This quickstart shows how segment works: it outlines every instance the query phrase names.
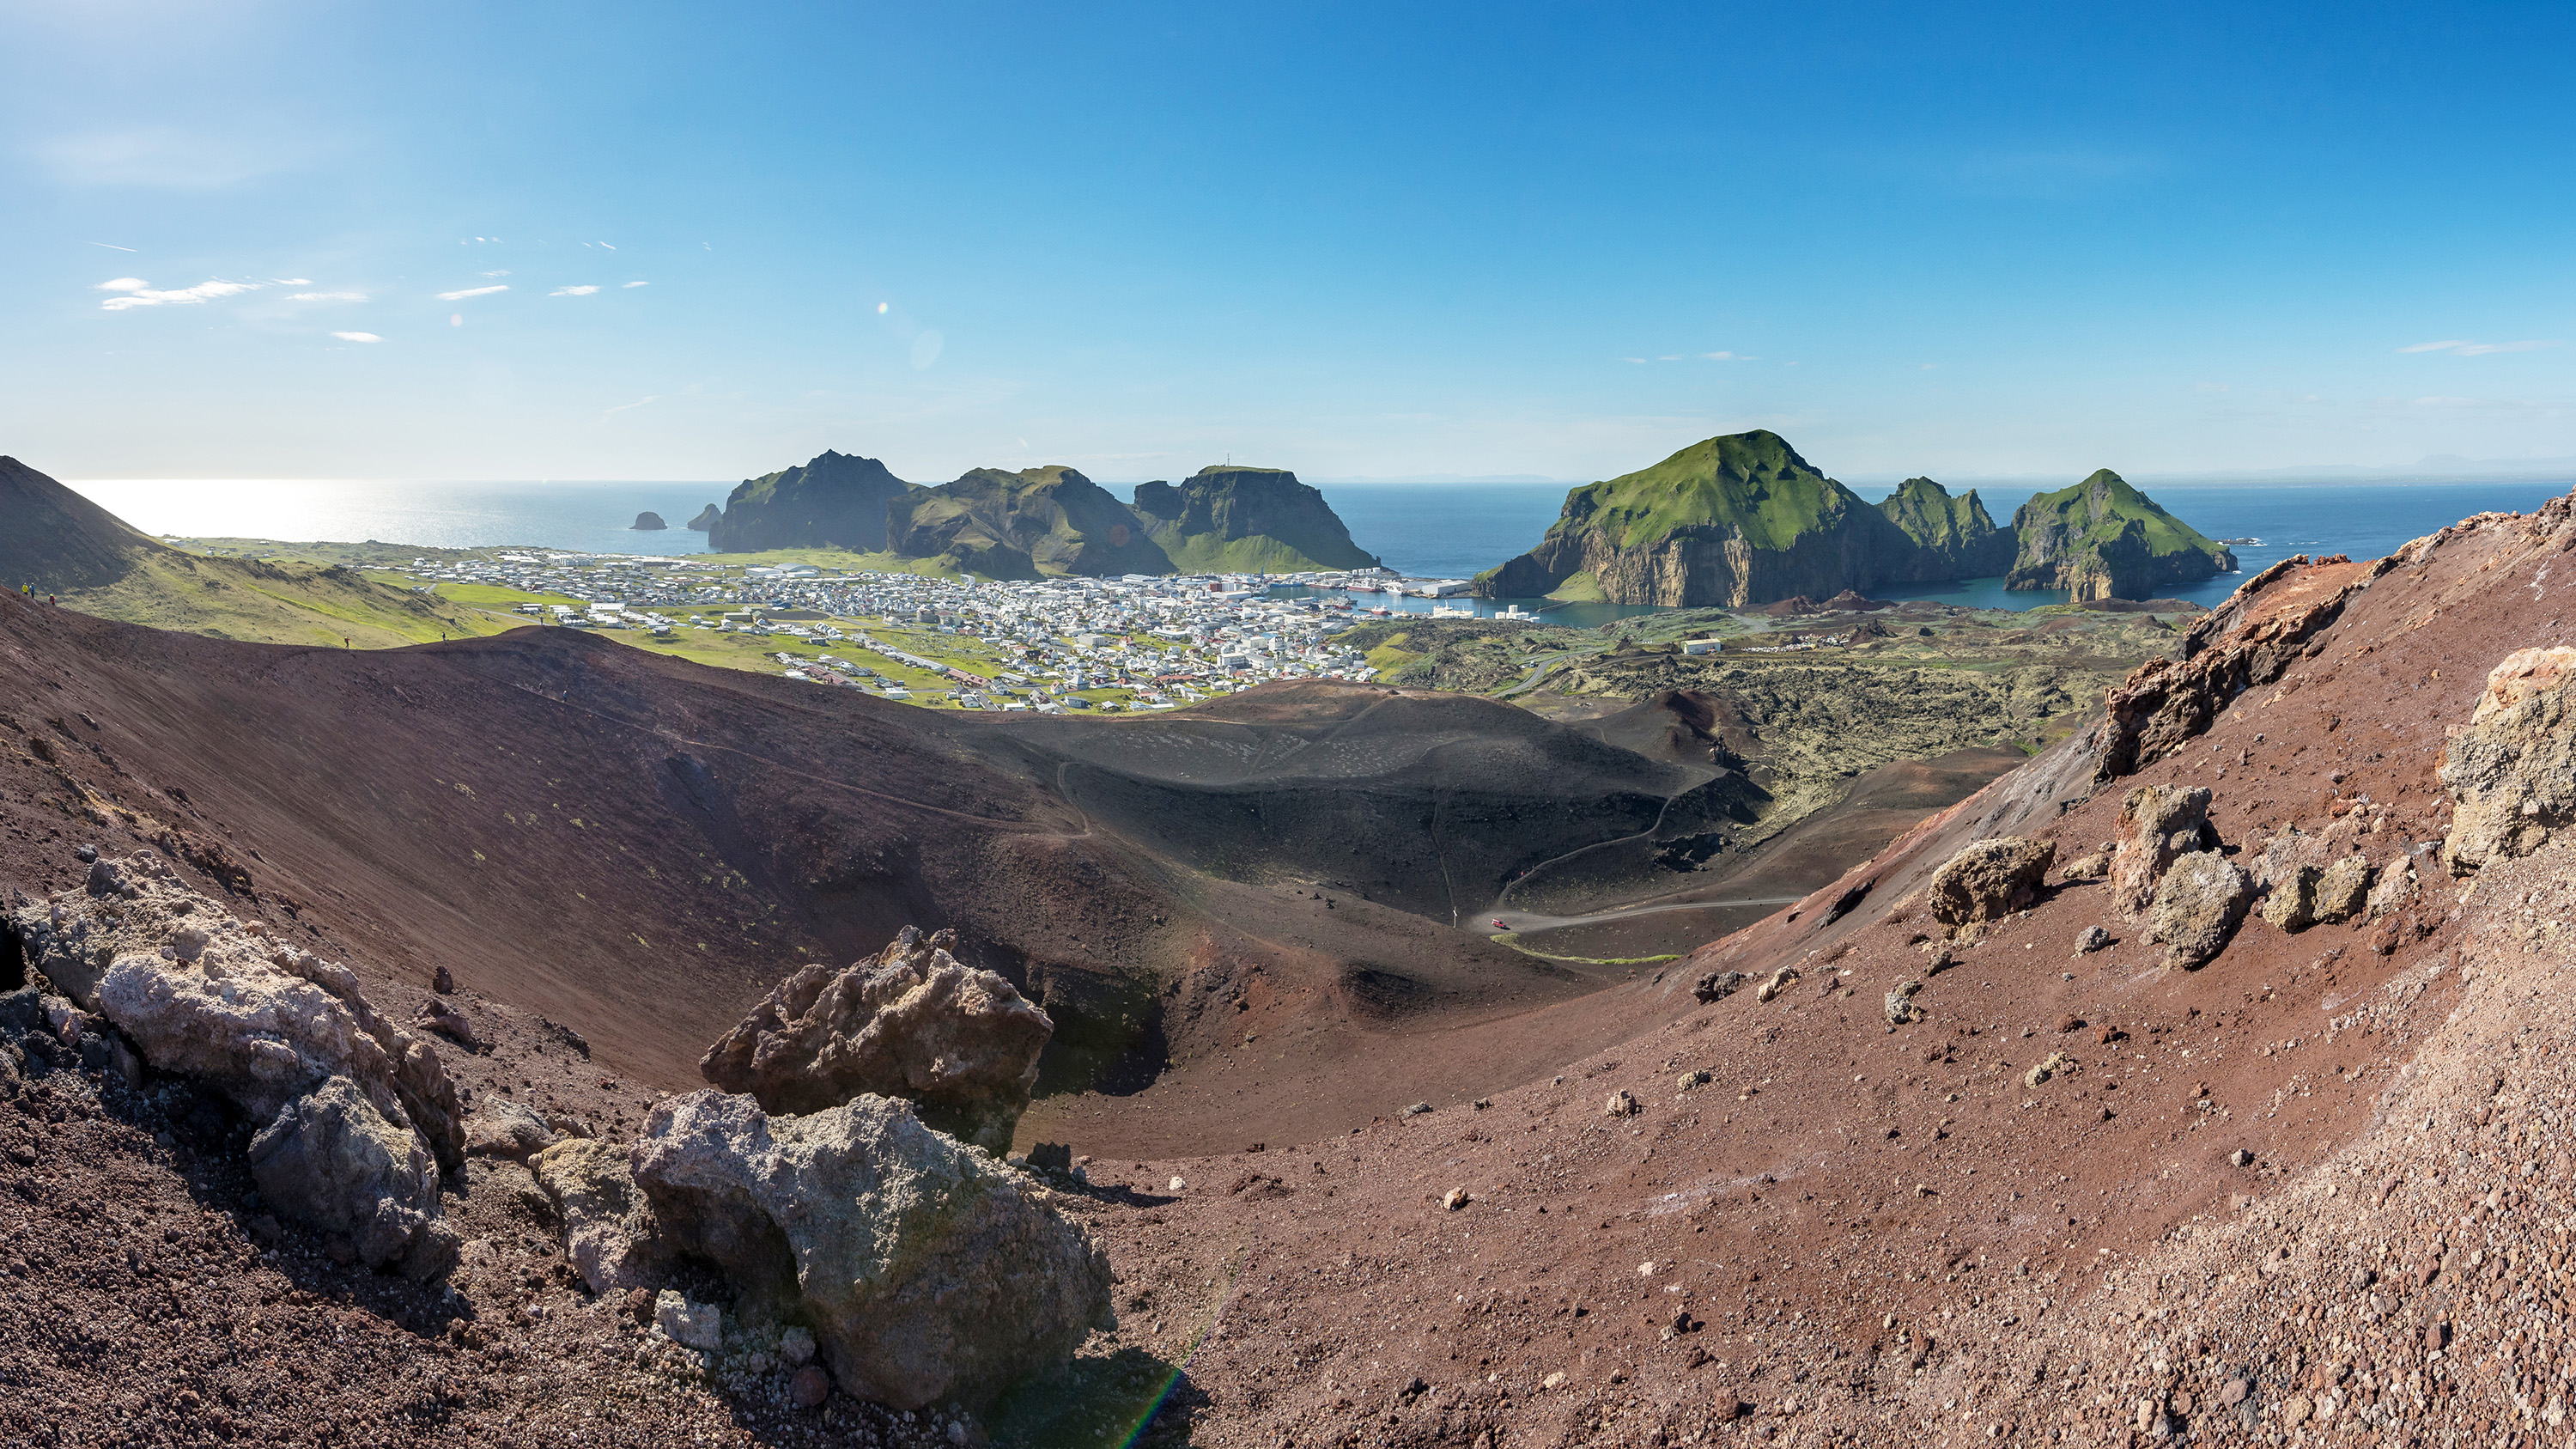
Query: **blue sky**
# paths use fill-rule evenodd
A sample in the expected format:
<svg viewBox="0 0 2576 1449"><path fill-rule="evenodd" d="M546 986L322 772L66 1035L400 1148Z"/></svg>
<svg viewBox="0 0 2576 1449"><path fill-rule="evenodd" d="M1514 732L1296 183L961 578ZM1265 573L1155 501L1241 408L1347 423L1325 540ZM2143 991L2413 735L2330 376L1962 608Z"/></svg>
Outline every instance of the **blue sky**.
<svg viewBox="0 0 2576 1449"><path fill-rule="evenodd" d="M361 5L0 2L0 450L64 477L737 478L840 447L931 482L974 466L1068 462L1106 480L1175 475L1229 456L1325 477L1615 474L1713 433L1768 425L1845 479L2188 471L2576 455L2576 132L2565 75L2576 19L2569 7L1587 6Z"/></svg>

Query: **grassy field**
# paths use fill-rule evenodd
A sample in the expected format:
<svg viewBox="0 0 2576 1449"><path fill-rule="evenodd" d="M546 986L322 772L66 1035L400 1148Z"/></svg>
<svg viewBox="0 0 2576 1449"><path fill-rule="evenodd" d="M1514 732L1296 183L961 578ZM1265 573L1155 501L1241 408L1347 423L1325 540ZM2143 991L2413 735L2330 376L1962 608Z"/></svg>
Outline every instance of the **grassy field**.
<svg viewBox="0 0 2576 1449"><path fill-rule="evenodd" d="M154 551L141 557L126 576L105 587L65 596L66 605L94 615L157 628L249 641L313 646L379 648L496 633L525 621L472 603L419 594L343 567Z"/></svg>

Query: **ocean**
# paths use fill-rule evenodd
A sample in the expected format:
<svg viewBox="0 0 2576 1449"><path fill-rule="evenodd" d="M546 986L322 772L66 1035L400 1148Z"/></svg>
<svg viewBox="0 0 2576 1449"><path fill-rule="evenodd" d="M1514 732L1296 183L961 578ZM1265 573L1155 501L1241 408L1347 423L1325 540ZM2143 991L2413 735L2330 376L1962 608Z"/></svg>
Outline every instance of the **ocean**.
<svg viewBox="0 0 2576 1449"><path fill-rule="evenodd" d="M730 482L393 482L362 480L94 480L70 485L146 532L201 537L390 542L454 548L515 544L594 552L678 555L705 551L706 536L682 526L704 506L725 498ZM2170 484L2147 490L2164 506L2207 536L2259 540L2232 546L2243 571L2171 592L2201 605L2219 603L2249 574L2294 553L2378 557L2475 511L2530 510L2570 489L2568 481L2475 483ZM1340 484L1320 485L1358 544L1409 577L1465 578L1532 546L1557 516L1567 489L1555 484ZM2058 591L2003 591L2000 578L1870 590L1875 596L2014 610L2065 600ZM1588 627L1652 609L1634 606L1450 600L1488 614L1512 603L1562 623ZM1987 507L2002 523L2027 495L1988 488ZM641 533L628 527L646 509L662 515L668 529ZM1874 502L1893 490L1886 484L1854 488ZM1407 611L1427 611L1430 601L1404 599Z"/></svg>

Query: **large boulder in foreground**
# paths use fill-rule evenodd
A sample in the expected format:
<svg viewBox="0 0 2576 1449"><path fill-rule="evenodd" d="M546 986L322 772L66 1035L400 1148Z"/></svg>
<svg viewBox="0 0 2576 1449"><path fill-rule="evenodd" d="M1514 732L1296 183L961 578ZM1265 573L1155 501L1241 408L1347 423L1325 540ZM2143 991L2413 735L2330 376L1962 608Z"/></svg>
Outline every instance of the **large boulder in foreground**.
<svg viewBox="0 0 2576 1449"><path fill-rule="evenodd" d="M751 1097L703 1091L658 1103L632 1153L633 1172L671 1246L718 1262L750 1299L767 1301L811 1324L829 1367L843 1388L906 1410L949 1398L980 1404L1028 1373L1068 1357L1094 1326L1110 1322L1110 1270L1106 1258L1081 1230L1040 1201L1026 1178L998 1161L924 1125L907 1102L871 1095L802 1116L770 1116Z"/></svg>
<svg viewBox="0 0 2576 1449"><path fill-rule="evenodd" d="M251 1148L253 1175L281 1214L354 1239L368 1262L431 1277L453 1259L454 1234L437 1223L439 1169L461 1167L463 1140L459 1096L432 1048L374 1012L349 968L268 937L261 922L244 923L178 880L171 867L145 852L122 861L101 857L83 886L22 907L11 915L31 963L58 987L117 1026L152 1067L202 1079L262 1126Z"/></svg>
<svg viewBox="0 0 2576 1449"><path fill-rule="evenodd" d="M2455 875L2466 875L2491 862L2529 855L2576 817L2576 730L2569 718L2569 684L2576 675L2576 647L2528 648L2509 655L2491 671L2468 725L2451 730L2439 774L2455 801L2452 822L2442 847L2443 861Z"/></svg>
<svg viewBox="0 0 2576 1449"><path fill-rule="evenodd" d="M2195 851L2176 858L2160 880L2149 914L2150 937L2167 945L2165 965L2194 971L2216 956L2226 945L2245 916L2253 898L2253 880L2232 861L2215 851Z"/></svg>
<svg viewBox="0 0 2576 1449"><path fill-rule="evenodd" d="M912 1100L925 1124L1000 1155L1006 1153L1037 1076L1038 1058L1053 1031L1051 1019L995 972L966 968L949 955L955 936L945 929L927 939L909 925L880 954L844 969L808 965L787 979L700 1061L704 1078L723 1091L750 1094L769 1113L821 1112L868 1093Z"/></svg>
<svg viewBox="0 0 2576 1449"><path fill-rule="evenodd" d="M1930 909L1936 921L1955 929L2001 918L2036 902L2055 853L2055 843L2011 837L1999 837L1976 841L1961 849L1935 872L1926 890Z"/></svg>
<svg viewBox="0 0 2576 1449"><path fill-rule="evenodd" d="M2216 844L2207 816L2212 791L2204 787L2152 785L2133 788L2124 800L2117 827L2111 870L2112 904L2123 915L2134 919L2150 911L2166 872L2178 857Z"/></svg>

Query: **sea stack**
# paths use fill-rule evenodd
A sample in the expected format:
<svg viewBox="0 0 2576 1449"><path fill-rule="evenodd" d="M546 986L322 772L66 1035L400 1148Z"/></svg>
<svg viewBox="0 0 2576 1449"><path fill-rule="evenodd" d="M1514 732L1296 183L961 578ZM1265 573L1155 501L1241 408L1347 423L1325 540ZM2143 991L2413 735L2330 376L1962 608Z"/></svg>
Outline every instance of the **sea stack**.
<svg viewBox="0 0 2576 1449"><path fill-rule="evenodd" d="M684 525L687 529L704 532L709 531L722 516L722 510L715 503L709 503L699 514Z"/></svg>
<svg viewBox="0 0 2576 1449"><path fill-rule="evenodd" d="M634 522L630 527L630 531L661 531L667 529L666 521L657 513L652 511L643 511L638 514Z"/></svg>

